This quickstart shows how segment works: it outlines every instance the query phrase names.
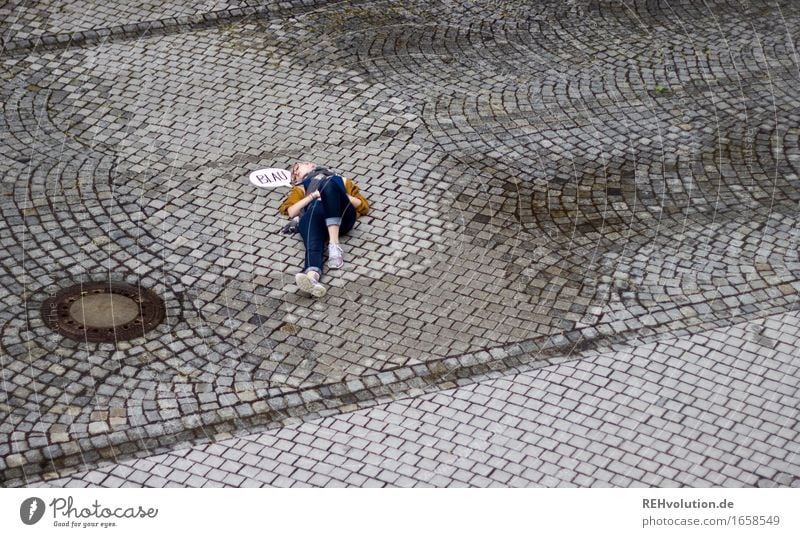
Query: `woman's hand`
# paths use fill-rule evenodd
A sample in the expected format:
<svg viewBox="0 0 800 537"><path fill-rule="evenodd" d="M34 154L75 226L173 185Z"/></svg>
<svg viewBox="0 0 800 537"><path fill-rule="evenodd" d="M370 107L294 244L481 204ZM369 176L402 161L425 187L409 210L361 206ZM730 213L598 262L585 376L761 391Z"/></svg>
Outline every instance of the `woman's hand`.
<svg viewBox="0 0 800 537"><path fill-rule="evenodd" d="M317 199L321 199L321 194L318 190L308 195L305 196L297 202L288 208L287 215L291 218L298 216L302 208L306 206L312 202Z"/></svg>

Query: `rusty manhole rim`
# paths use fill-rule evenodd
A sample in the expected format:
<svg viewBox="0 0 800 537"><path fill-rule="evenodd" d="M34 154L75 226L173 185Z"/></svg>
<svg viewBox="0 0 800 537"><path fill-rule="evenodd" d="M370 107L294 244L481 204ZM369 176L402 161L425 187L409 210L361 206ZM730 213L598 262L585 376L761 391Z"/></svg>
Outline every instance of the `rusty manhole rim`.
<svg viewBox="0 0 800 537"><path fill-rule="evenodd" d="M148 288L123 282L99 281L75 284L60 290L42 303L41 314L44 324L67 338L81 342L114 343L142 337L162 322L166 315L165 304L159 296ZM71 307L79 300L91 294L110 294L122 296L135 302L138 307L138 314L128 322L106 327L85 326L70 314Z"/></svg>

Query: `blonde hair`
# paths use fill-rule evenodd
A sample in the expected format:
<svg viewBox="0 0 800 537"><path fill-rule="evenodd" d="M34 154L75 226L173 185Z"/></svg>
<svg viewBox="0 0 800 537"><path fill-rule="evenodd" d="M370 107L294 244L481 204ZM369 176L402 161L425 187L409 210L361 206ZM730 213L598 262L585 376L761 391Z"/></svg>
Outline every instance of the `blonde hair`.
<svg viewBox="0 0 800 537"><path fill-rule="evenodd" d="M300 168L306 166L310 166L312 170L316 165L315 163L308 161L300 161L302 162L297 162L292 166L290 171L291 175L292 182L296 184L299 182L300 177L296 177L296 174L298 174Z"/></svg>

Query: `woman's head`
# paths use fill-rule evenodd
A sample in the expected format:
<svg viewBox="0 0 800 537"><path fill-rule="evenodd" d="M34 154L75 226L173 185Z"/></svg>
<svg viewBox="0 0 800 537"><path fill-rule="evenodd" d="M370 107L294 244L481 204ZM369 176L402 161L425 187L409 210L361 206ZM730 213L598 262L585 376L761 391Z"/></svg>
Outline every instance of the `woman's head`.
<svg viewBox="0 0 800 537"><path fill-rule="evenodd" d="M313 162L297 162L292 166L291 171L291 175L292 183L295 184L299 183L305 175L312 171L316 166Z"/></svg>

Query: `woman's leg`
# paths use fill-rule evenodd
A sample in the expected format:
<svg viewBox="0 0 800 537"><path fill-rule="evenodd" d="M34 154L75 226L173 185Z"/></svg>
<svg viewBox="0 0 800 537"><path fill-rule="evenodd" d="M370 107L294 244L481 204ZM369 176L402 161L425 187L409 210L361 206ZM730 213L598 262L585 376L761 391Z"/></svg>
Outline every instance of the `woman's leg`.
<svg viewBox="0 0 800 537"><path fill-rule="evenodd" d="M338 244L340 234L345 234L351 229L355 219L355 210L347 196L343 178L337 176L333 176L326 181L322 187L321 192L321 199L325 212L325 222L328 232L328 236L331 244Z"/></svg>
<svg viewBox="0 0 800 537"><path fill-rule="evenodd" d="M356 221L356 211L354 206L351 203L345 210L344 214L342 216L342 221L340 225L339 231L339 235L346 235L353 227Z"/></svg>
<svg viewBox="0 0 800 537"><path fill-rule="evenodd" d="M314 201L306 207L306 210L299 223L299 229L305 245L304 273L315 272L320 279L322 274L323 253L327 235L326 223L324 209L319 201Z"/></svg>

